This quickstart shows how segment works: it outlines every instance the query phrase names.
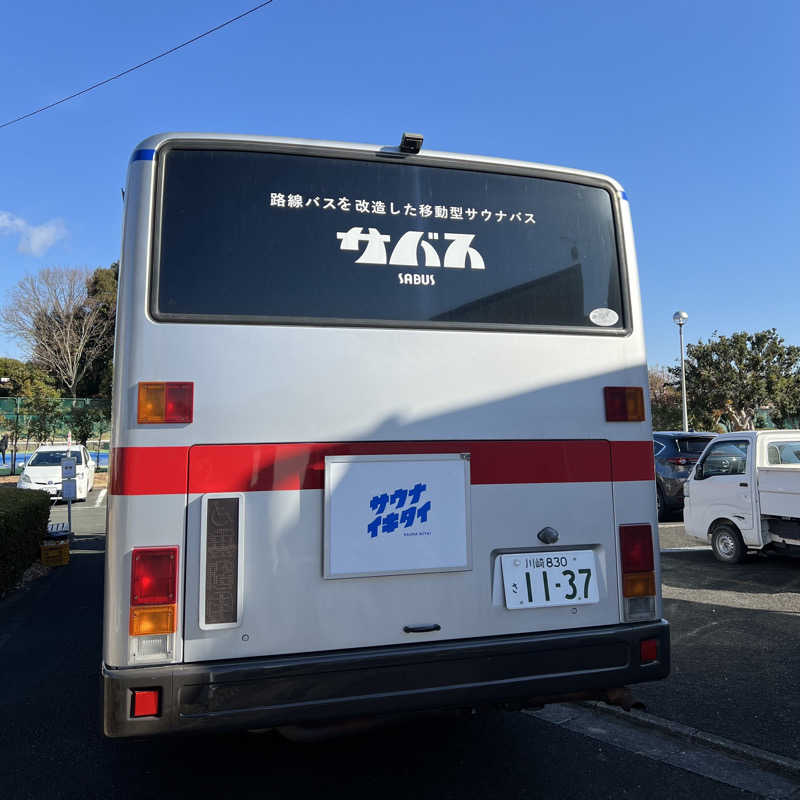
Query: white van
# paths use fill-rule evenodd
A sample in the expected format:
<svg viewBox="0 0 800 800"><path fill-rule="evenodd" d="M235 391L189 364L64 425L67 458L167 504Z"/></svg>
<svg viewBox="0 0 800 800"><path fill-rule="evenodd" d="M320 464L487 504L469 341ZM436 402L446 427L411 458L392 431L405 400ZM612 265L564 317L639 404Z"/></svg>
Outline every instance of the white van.
<svg viewBox="0 0 800 800"><path fill-rule="evenodd" d="M128 172L115 347L103 652L105 734L113 737L237 727L265 728L443 707L542 702L567 696L607 697L628 684L665 677L669 671L669 628L661 616L660 574L644 337L629 205L620 184L602 175L523 162L422 150L411 136L400 147L193 133L156 135L135 149Z"/></svg>
<svg viewBox="0 0 800 800"><path fill-rule="evenodd" d="M685 485L684 523L687 534L710 543L716 558L725 563L736 563L742 560L748 551L764 550L800 556L800 430L737 432L720 435L707 446Z"/></svg>

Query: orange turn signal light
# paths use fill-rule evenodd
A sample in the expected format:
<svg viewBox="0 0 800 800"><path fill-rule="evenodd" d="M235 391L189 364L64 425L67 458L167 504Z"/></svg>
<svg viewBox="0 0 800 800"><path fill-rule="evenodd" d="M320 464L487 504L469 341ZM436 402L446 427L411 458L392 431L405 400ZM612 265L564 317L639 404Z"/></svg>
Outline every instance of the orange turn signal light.
<svg viewBox="0 0 800 800"><path fill-rule="evenodd" d="M175 604L168 605L135 607L130 609L129 635L134 636L167 634L176 632L176 608Z"/></svg>
<svg viewBox="0 0 800 800"><path fill-rule="evenodd" d="M645 572L643 573L634 573L623 575L623 597L635 597L654 596L656 593L654 572Z"/></svg>

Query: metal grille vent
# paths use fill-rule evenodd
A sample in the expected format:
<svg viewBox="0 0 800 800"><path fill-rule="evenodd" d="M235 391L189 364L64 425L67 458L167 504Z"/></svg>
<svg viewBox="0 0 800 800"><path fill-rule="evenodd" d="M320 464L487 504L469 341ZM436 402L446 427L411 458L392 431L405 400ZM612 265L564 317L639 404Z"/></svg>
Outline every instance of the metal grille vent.
<svg viewBox="0 0 800 800"><path fill-rule="evenodd" d="M239 499L235 497L208 499L207 506L205 592L205 624L237 623L239 523Z"/></svg>

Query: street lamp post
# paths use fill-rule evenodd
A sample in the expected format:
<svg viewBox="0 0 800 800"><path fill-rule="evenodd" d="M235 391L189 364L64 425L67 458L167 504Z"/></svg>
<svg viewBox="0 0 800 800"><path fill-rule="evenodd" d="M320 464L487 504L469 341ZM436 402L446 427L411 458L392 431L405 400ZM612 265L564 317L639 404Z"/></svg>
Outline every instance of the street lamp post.
<svg viewBox="0 0 800 800"><path fill-rule="evenodd" d="M679 327L680 349L681 379L682 413L683 431L688 432L688 420L684 356L683 327L688 318L688 314L684 311L676 311L673 315L673 322Z"/></svg>

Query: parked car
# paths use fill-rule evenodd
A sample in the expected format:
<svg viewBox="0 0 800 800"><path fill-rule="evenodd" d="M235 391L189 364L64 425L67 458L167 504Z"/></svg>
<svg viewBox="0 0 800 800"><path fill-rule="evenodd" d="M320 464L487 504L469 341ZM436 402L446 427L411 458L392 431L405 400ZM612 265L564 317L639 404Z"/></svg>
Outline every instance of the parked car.
<svg viewBox="0 0 800 800"><path fill-rule="evenodd" d="M70 450L65 445L44 445L39 447L28 461L18 480L18 488L22 489L46 491L56 499L60 499L62 493L61 460L68 457L76 459L76 495L78 500L85 500L94 485L94 481L96 465L86 448L81 445L73 445Z"/></svg>
<svg viewBox="0 0 800 800"><path fill-rule="evenodd" d="M670 514L682 510L684 504L683 485L707 444L715 438L716 434L707 432L684 432L653 432L658 516L659 521L664 521Z"/></svg>
<svg viewBox="0 0 800 800"><path fill-rule="evenodd" d="M684 487L686 502L684 517L686 534L710 543L715 557L725 563L737 563L743 559L748 550L771 551L800 557L800 430L788 431L751 431L723 434L705 450Z"/></svg>

